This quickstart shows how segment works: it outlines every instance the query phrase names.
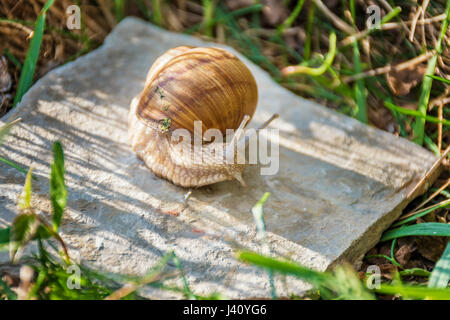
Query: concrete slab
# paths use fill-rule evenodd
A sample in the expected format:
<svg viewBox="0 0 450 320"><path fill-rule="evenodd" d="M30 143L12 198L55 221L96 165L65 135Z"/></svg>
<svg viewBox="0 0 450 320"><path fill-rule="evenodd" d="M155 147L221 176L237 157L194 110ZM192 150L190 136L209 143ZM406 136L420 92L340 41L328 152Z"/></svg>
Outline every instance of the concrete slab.
<svg viewBox="0 0 450 320"><path fill-rule="evenodd" d="M264 209L269 241L275 254L293 259L304 265L323 270L343 260L358 264L366 251L376 244L381 234L399 215L406 204L406 195L435 159L432 154L408 141L365 125L291 93L274 82L267 73L242 57L255 76L259 89L259 105L252 124L260 124L275 112L281 115L271 126L280 130L280 171L274 176L260 176L258 167L247 168L243 175L249 187L243 189L237 181L225 182L194 190L186 208L182 204L186 190L154 176L132 152L127 141L127 113L131 99L142 90L146 73L156 58L170 48L181 45L208 46L214 45L189 36L167 32L135 18L126 18L109 36L101 48L51 72L35 84L16 108L3 118L2 123L22 116L23 121L13 129L0 150L1 154L16 161L25 167L33 166L38 179L33 185L35 207L44 212L50 212L48 181L52 142L60 139L65 149L68 193L68 206L63 223L62 236L69 245L71 254L88 264L106 271L130 274L142 274L151 267L164 252L174 249L184 265L188 281L196 293L205 294L217 291L231 298L264 297L271 295L266 272L238 263L233 256L234 248L239 247L262 250L255 237L251 208L267 190L272 194ZM24 175L0 163L0 227L9 224L15 216L17 199L24 182ZM300 282L276 277L278 294L301 293L309 287ZM175 293L147 290L147 294L154 297L178 298Z"/></svg>

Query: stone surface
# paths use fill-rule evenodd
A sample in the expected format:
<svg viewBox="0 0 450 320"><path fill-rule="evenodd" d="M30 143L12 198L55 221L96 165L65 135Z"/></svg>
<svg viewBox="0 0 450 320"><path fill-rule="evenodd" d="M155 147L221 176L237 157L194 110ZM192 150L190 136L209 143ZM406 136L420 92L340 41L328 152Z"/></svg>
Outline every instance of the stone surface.
<svg viewBox="0 0 450 320"><path fill-rule="evenodd" d="M237 181L224 182L195 190L186 206L182 205L186 190L154 176L131 151L127 141L127 112L131 99L141 91L147 70L155 59L169 48L185 44L203 46L215 45L192 37L168 32L133 18L126 18L112 33L101 48L51 72L35 84L18 107L3 118L3 123L22 116L23 121L15 127L1 148L1 154L16 161L25 167L33 166L38 180L34 182L34 205L42 212L50 211L48 181L52 142L60 139L65 149L68 193L68 206L63 223L62 235L69 245L71 254L86 263L102 270L130 274L142 274L151 267L164 252L173 249L181 259L190 285L196 293L204 294L217 291L229 297L261 297L270 295L267 273L237 262L232 255L236 246L261 250L256 238L250 209L266 191L272 192L265 209L268 238L274 254L290 258L322 271L345 259L357 265L365 252L377 242L381 234L398 216L406 203L406 195L435 159L433 155L410 142L364 125L354 120L294 95L271 80L270 76L246 59L242 58L254 74L259 88L259 107L252 122L255 126L276 111L281 116L271 127L280 129L280 171L274 176L259 176L259 167L248 167L243 174L249 187L243 189ZM9 224L15 216L17 198L24 182L24 175L0 163L0 227ZM302 282L277 278L278 294L300 293L307 287ZM149 290L145 293L154 297L180 297L173 293Z"/></svg>

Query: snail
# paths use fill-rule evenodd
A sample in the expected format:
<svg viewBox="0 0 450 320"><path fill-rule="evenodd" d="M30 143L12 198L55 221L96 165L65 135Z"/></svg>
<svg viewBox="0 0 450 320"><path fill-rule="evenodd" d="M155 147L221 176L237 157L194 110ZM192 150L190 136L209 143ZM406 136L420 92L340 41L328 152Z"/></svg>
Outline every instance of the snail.
<svg viewBox="0 0 450 320"><path fill-rule="evenodd" d="M258 95L256 82L249 69L235 55L224 49L212 47L201 47L181 46L170 49L156 60L147 74L143 91L131 103L128 118L128 133L132 149L153 173L183 187L199 187L222 181L235 179L245 186L242 174L245 164L238 162L235 150L248 144L249 137L243 137L243 130L252 117L256 110ZM209 129L215 129L226 139L228 129L236 130L228 143L220 139L208 142L204 137ZM180 130L187 134L201 137L200 146L196 147L193 141L179 140L180 136L175 136ZM261 126L258 130L268 125L278 115L274 116ZM194 159L201 152L201 162ZM201 121L200 125L196 125L194 121Z"/></svg>

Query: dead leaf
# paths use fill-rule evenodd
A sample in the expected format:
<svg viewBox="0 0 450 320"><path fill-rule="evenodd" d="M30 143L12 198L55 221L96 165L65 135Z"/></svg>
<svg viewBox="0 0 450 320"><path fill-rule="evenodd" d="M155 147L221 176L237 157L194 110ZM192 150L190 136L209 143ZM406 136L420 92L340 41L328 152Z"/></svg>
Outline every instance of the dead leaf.
<svg viewBox="0 0 450 320"><path fill-rule="evenodd" d="M389 263L387 263L379 265L381 274L384 278L391 280L392 280L392 275L396 270L397 272L397 267Z"/></svg>
<svg viewBox="0 0 450 320"><path fill-rule="evenodd" d="M413 248L412 246L408 244L405 244L401 246L400 247L395 253L395 259L402 265L403 265L407 264L410 259Z"/></svg>
<svg viewBox="0 0 450 320"><path fill-rule="evenodd" d="M390 251L391 247L391 243L384 243L379 249L379 254L385 255L389 257L390 255L391 257L391 253Z"/></svg>
<svg viewBox="0 0 450 320"><path fill-rule="evenodd" d="M395 95L399 96L403 96L408 94L412 88L416 86L423 78L426 71L426 67L423 63L418 65L413 65L405 69L399 71L394 68L386 74L386 79L390 89Z"/></svg>
<svg viewBox="0 0 450 320"><path fill-rule="evenodd" d="M442 255L447 243L442 237L418 237L417 239L418 249L419 253L424 257L429 260L435 262L439 260Z"/></svg>
<svg viewBox="0 0 450 320"><path fill-rule="evenodd" d="M16 287L18 286L20 281L19 277L11 274L6 274L2 276L2 280L10 287Z"/></svg>

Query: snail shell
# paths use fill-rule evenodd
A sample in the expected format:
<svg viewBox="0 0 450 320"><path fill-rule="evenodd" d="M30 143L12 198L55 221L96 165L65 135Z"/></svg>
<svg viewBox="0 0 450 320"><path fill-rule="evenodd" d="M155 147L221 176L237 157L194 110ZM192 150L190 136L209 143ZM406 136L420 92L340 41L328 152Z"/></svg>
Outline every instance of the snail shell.
<svg viewBox="0 0 450 320"><path fill-rule="evenodd" d="M192 135L200 129L194 126L194 121L201 121L201 136L207 129L218 129L225 137L227 129L235 130L245 125L252 117L256 109L258 93L255 80L248 68L234 55L224 49L182 46L169 50L155 61L148 73L143 91L138 98L132 100L128 119L129 135L132 148L136 153L155 174L183 187L194 187L206 185L226 180L236 179L245 185L241 175L245 165L234 163L226 163L225 158L227 147L226 142L219 146L214 142L202 144L203 151L213 148L223 151L223 157L214 157L204 156L202 163L193 162L193 144L171 140L172 132L177 129L184 129ZM207 155L212 153L202 152Z"/></svg>

